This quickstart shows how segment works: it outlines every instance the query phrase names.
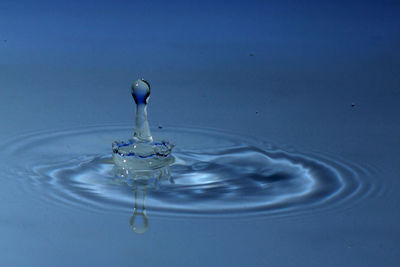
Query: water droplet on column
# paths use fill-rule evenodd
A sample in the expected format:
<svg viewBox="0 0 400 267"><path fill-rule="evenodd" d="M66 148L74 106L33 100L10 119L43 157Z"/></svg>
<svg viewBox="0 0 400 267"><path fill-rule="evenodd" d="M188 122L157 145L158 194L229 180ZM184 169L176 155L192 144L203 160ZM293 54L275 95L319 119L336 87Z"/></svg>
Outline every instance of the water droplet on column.
<svg viewBox="0 0 400 267"><path fill-rule="evenodd" d="M148 99L150 95L150 83L143 79L139 79L132 84L131 88L131 92L132 96L137 104L147 104Z"/></svg>

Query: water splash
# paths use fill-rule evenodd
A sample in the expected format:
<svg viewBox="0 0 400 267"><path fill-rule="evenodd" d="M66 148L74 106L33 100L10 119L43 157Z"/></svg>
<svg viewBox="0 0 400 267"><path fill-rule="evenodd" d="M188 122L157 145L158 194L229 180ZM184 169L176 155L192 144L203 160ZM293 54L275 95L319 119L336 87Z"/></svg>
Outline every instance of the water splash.
<svg viewBox="0 0 400 267"><path fill-rule="evenodd" d="M112 143L113 155L113 160L116 166L122 169L124 176L128 175L135 170L142 169L144 170L160 168L173 162L173 157L170 155L173 145L165 140L153 142L153 138L151 134L147 117L147 104L150 93L150 84L143 79L134 82L131 87L132 96L136 104L136 115L135 128L133 138L126 141L115 141Z"/></svg>
<svg viewBox="0 0 400 267"><path fill-rule="evenodd" d="M355 164L313 153L289 152L264 142L219 131L193 128L165 128L152 130L159 136L174 141L177 145L174 153L175 161L170 168L169 175L156 175L146 182L153 185L146 188L146 216L205 216L209 217L292 216L345 208L353 205L375 192L379 186L371 173ZM134 192L136 179L115 175L115 167L107 149L107 144L117 136L127 136L131 127L99 126L62 131L42 133L19 137L1 146L2 150L7 157L2 159L8 171L2 178L19 182L22 189L47 203L59 204L69 208L88 209L99 211L131 213L134 208Z"/></svg>

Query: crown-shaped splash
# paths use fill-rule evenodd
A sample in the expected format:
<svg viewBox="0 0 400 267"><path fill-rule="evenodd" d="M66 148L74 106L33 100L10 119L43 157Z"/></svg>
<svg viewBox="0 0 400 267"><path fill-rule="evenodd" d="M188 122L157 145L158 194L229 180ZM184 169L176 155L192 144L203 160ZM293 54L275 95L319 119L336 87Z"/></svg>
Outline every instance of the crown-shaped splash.
<svg viewBox="0 0 400 267"><path fill-rule="evenodd" d="M160 168L172 163L174 159L171 154L173 145L167 141L163 140L154 142L151 134L147 117L147 104L150 94L150 83L143 79L139 79L132 84L131 89L131 93L136 105L136 120L133 138L126 141L116 141L112 143L113 153L113 160L120 174L128 177L136 170L150 170Z"/></svg>

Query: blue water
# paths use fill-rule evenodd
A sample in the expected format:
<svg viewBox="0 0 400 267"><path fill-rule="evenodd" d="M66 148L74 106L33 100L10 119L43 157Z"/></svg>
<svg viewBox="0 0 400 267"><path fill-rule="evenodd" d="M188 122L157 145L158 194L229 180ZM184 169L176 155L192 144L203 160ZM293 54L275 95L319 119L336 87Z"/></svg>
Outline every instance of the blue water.
<svg viewBox="0 0 400 267"><path fill-rule="evenodd" d="M0 6L0 119L0 181L0 266L361 266L398 266L400 236L398 208L400 129L399 52L400 6L394 1L340 2L327 1L225 2L214 1L164 2L130 2L82 1L69 3L14 1L3 1ZM177 178L174 185L167 179L146 194L146 210L150 227L143 235L131 231L130 220L134 207L133 184L109 183L112 171L110 163L112 141L132 137L135 107L129 92L132 81L142 77L150 81L152 92L148 108L153 135L165 135L176 144L176 164L171 167L171 176ZM268 173L264 162L275 163L283 158L291 160L283 162L278 176ZM282 192L264 191L275 180ZM230 156L210 163L217 153ZM210 183L216 175L223 178L220 183ZM244 151L249 162L237 156Z"/></svg>

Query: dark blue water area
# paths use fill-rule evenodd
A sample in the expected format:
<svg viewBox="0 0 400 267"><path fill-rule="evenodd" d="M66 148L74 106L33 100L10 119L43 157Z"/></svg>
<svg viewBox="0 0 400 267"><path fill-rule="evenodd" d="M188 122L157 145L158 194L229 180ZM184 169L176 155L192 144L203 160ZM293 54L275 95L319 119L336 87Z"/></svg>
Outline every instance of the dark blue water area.
<svg viewBox="0 0 400 267"><path fill-rule="evenodd" d="M395 1L206 1L68 1L1 1L0 6L0 148L0 266L398 266L400 237L398 205L400 132L400 78L398 74L400 63L400 5ZM125 176L112 162L112 142L132 139L135 122L135 106L130 90L132 82L143 77L152 85L147 109L151 128L155 141L166 139L175 145L172 151L174 160L168 168Z"/></svg>

